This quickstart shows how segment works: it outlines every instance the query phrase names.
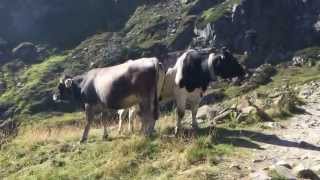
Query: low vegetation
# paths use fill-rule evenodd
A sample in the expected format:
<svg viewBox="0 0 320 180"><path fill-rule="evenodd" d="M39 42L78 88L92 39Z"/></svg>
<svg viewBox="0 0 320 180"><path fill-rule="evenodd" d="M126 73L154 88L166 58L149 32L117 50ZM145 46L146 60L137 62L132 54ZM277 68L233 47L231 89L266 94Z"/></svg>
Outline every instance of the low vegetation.
<svg viewBox="0 0 320 180"><path fill-rule="evenodd" d="M234 4L239 4L240 2L240 0L231 0L218 4L215 6L203 12L203 13L198 23L199 27L204 26L209 23L212 23L216 21L226 14L227 13L231 11Z"/></svg>
<svg viewBox="0 0 320 180"><path fill-rule="evenodd" d="M63 66L66 56L52 56L45 60L41 63L32 65L28 67L24 65L20 68L14 69L9 68L10 64L5 65L1 67L3 71L2 72L2 76L5 82L7 82L8 86L5 92L0 95L0 102L16 104L16 112L25 113L29 113L39 102L44 97L49 93L51 94L52 88L56 86L58 77L54 74L62 71Z"/></svg>
<svg viewBox="0 0 320 180"><path fill-rule="evenodd" d="M42 125L24 127L13 141L1 147L0 160L0 178L17 179L73 179L79 177L86 179L103 179L103 177L109 177L112 179L204 179L213 178L219 176L219 164L225 155L232 156L241 151L234 152L234 147L230 144L223 144L213 145L210 134L205 135L176 138L163 134L158 135L152 138L145 138L139 135L117 135L115 131L111 129L111 137L109 141L102 141L101 136L102 130L98 129L92 129L88 144L79 144L78 141L82 133L83 127L75 125L52 126L50 121L56 122L54 118L43 120ZM157 128L158 130L166 128L169 123L161 121L173 119L171 114L159 121ZM69 121L71 114L61 118Z"/></svg>

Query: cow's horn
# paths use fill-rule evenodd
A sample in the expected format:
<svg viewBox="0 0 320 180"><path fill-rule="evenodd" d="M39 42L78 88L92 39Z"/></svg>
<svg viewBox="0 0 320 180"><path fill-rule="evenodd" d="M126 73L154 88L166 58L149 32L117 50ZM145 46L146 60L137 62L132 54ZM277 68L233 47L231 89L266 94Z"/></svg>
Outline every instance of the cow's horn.
<svg viewBox="0 0 320 180"><path fill-rule="evenodd" d="M63 84L64 82L64 78L60 78L59 81L59 83Z"/></svg>

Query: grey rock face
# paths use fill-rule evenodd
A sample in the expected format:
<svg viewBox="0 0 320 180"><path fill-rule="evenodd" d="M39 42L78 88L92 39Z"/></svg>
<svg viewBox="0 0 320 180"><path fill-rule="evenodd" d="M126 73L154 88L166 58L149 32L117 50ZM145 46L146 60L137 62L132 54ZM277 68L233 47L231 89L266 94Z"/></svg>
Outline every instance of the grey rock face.
<svg viewBox="0 0 320 180"><path fill-rule="evenodd" d="M37 49L35 45L29 42L24 42L20 44L12 50L12 53L15 58L18 58L27 61L36 61L39 55Z"/></svg>
<svg viewBox="0 0 320 180"><path fill-rule="evenodd" d="M290 52L310 46L316 45L320 43L320 22L319 18L320 12L320 1L316 0L271 0L267 1L263 0L243 0L240 4L230 7L230 12L205 27L197 29L198 35L206 41L211 42L211 45L216 47L227 46L231 48L236 52L242 54L245 52L257 58L248 62L248 65L254 66L275 59L280 60L284 60L290 57Z"/></svg>

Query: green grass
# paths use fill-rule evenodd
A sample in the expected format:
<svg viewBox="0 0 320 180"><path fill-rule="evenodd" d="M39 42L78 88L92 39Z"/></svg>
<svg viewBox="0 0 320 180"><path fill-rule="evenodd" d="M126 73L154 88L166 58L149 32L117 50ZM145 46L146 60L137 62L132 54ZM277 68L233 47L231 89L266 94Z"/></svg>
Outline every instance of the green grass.
<svg viewBox="0 0 320 180"><path fill-rule="evenodd" d="M234 4L239 4L240 2L240 0L231 0L218 4L215 6L203 12L203 13L201 16L201 18L198 25L203 27L204 26L209 23L212 23L216 21L223 16L228 12L229 12Z"/></svg>
<svg viewBox="0 0 320 180"><path fill-rule="evenodd" d="M43 97L43 93L47 91L51 91L53 87L55 87L57 83L58 78L55 73L62 71L63 65L67 57L62 55L60 56L52 56L40 63L29 66L25 71L24 68L17 70L17 72L13 72L8 69L4 69L3 75L5 73L4 80L11 83L6 90L0 97L0 102L12 103L16 104L18 110L22 113L29 112L31 106L39 101ZM16 84L11 84L15 81L21 82L22 86L18 88ZM18 80L12 80L16 78Z"/></svg>
<svg viewBox="0 0 320 180"><path fill-rule="evenodd" d="M287 178L283 177L280 175L274 170L273 170L269 172L269 176L270 176L272 180L287 180Z"/></svg>
<svg viewBox="0 0 320 180"><path fill-rule="evenodd" d="M24 126L20 131L19 135L12 141L1 147L0 156L0 179L79 179L102 179L106 178L115 179L204 179L215 176L219 173L219 164L223 156L232 156L235 151L233 146L228 144L221 144L217 145L213 144L207 136L177 138L164 136L160 138L160 134L152 138L145 138L139 135L132 135L128 136L118 135L112 129L110 141L101 141L102 130L93 128L90 133L90 137L88 143L79 145L78 140L80 139L83 129L82 127L66 124L63 126L52 126L52 124L61 124L60 119L64 119L67 123L79 115L77 114L66 114L65 116L51 117L47 119L43 119L41 125L28 126Z"/></svg>

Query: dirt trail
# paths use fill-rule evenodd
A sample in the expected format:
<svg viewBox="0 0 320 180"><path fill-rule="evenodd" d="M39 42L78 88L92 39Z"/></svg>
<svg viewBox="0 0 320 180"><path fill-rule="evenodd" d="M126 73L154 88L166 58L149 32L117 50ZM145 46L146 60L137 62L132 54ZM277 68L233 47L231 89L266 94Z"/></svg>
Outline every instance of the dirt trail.
<svg viewBox="0 0 320 180"><path fill-rule="evenodd" d="M262 174L267 174L269 170L280 164L290 167L288 172L289 176L294 174L293 170L297 165L302 164L311 168L318 166L320 166L320 95L320 91L313 94L306 99L307 103L302 107L306 112L302 114L298 114L281 123L272 123L272 128L258 133L256 137L250 139L255 143L259 145L260 149L250 149L253 159L250 160L247 165L250 172L251 173L249 177L245 177L244 179L269 179Z"/></svg>

